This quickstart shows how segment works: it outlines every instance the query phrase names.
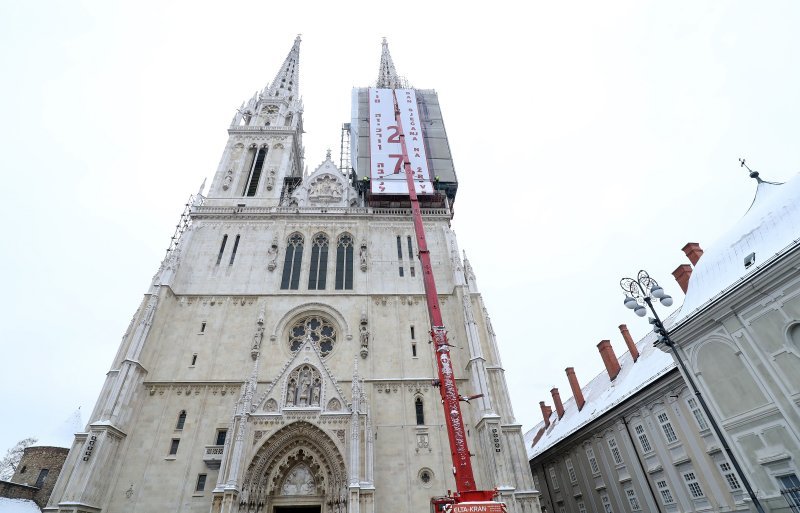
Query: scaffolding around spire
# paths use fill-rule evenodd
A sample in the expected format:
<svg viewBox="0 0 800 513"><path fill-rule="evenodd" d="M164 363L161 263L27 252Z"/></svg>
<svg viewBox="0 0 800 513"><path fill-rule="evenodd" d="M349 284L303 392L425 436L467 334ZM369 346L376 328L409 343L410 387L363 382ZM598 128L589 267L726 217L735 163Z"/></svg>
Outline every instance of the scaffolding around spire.
<svg viewBox="0 0 800 513"><path fill-rule="evenodd" d="M382 40L382 49L380 62L378 79L376 85L377 88L393 89L404 88L410 88L408 82L405 78L398 75L388 48L388 43L385 37Z"/></svg>

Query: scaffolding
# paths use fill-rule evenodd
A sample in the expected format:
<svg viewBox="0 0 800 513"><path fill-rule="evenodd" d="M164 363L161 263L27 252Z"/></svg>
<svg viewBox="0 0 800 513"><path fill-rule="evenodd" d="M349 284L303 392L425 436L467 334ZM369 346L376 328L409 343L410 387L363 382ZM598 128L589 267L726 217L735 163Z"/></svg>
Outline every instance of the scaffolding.
<svg viewBox="0 0 800 513"><path fill-rule="evenodd" d="M343 123L341 131L340 154L340 164L339 169L348 179L352 179L352 175L354 171L352 167L351 156L350 134L351 124L349 123Z"/></svg>

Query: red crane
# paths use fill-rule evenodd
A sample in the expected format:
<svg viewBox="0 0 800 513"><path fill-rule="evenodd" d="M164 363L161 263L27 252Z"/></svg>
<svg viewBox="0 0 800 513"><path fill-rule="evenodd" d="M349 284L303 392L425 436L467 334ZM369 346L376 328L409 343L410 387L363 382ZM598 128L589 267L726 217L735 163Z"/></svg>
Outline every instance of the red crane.
<svg viewBox="0 0 800 513"><path fill-rule="evenodd" d="M394 112L402 150L403 171L405 172L419 254L428 311L431 324L431 334L437 363L439 388L445 415L456 486L456 492L445 497L432 499L432 506L437 512L441 511L479 513L499 513L507 511L504 504L493 500L497 494L497 490L477 490L472 467L460 405L461 398L457 389L446 331L442 318L418 197L414 185L414 174L409 158L397 95L393 89Z"/></svg>

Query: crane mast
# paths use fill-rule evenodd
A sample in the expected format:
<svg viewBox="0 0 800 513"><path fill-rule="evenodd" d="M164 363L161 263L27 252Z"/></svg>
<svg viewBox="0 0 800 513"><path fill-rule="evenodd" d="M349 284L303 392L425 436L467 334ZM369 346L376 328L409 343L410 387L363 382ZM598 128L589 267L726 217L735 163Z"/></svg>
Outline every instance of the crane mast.
<svg viewBox="0 0 800 513"><path fill-rule="evenodd" d="M496 495L496 490L477 490L475 482L460 404L460 396L457 389L447 336L442 317L419 202L414 183L414 174L409 157L396 91L392 90L394 112L402 150L403 170L406 178L423 279L427 308L431 325L431 336L437 365L439 386L447 429L456 486L456 493L440 502L433 500L433 504L452 504L453 511L457 510L457 504L468 503L478 508L470 511L491 513L505 511L504 504L492 501Z"/></svg>

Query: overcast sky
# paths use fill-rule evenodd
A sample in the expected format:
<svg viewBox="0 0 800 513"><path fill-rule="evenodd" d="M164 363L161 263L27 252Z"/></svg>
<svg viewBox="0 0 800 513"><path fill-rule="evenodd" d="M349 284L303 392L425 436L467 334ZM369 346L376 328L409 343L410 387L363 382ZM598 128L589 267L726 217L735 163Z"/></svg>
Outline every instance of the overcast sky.
<svg viewBox="0 0 800 513"><path fill-rule="evenodd" d="M800 3L791 1L469 2L216 2L213 9L195 1L123 2L102 1L0 2L0 211L4 225L0 267L5 271L0 306L0 451L27 435L45 436L80 406L87 420L122 335L161 260L185 201L216 170L235 108L272 79L298 33L302 33L299 86L305 103L306 163L313 171L331 147L337 157L341 123L349 120L351 87L372 85L377 77L381 36L387 36L397 69L416 87L437 89L460 183L453 226L470 259L497 332L517 420L527 429L541 418L538 406L554 385L571 396L563 368L573 365L582 384L604 369L595 344L608 337L619 355L625 347L616 326L626 322L638 339L648 325L623 307L619 279L647 268L681 304L682 294L669 273L686 260L679 248L691 240L707 248L747 210L756 185L737 164L742 156L768 180L785 180L800 171L800 30Z"/></svg>

